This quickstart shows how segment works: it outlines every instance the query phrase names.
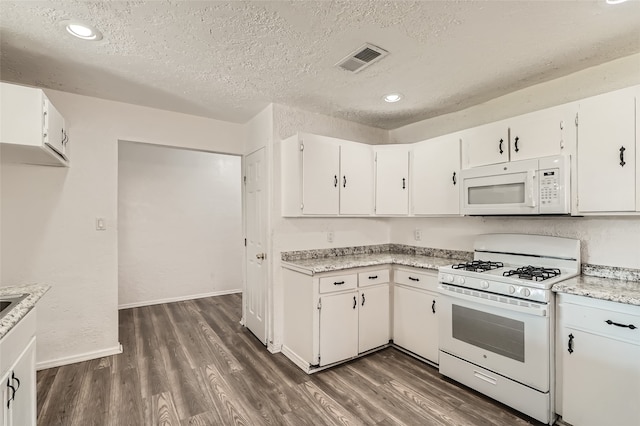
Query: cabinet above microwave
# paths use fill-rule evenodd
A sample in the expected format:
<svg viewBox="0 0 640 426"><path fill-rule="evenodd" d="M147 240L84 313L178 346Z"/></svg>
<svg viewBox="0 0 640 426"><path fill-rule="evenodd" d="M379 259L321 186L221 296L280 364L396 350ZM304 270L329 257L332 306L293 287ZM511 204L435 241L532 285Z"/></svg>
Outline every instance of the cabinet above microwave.
<svg viewBox="0 0 640 426"><path fill-rule="evenodd" d="M69 166L68 137L64 120L62 116L41 89L22 86L0 82L0 145L2 161L29 164L59 166Z"/></svg>

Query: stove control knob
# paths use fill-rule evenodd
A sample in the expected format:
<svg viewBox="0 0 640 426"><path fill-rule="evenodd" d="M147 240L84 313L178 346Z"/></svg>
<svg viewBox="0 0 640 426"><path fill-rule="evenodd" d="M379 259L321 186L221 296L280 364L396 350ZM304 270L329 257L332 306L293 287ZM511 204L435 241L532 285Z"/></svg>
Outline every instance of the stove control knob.
<svg viewBox="0 0 640 426"><path fill-rule="evenodd" d="M454 281L454 277L451 275L447 275L446 277L447 281L452 282Z"/></svg>
<svg viewBox="0 0 640 426"><path fill-rule="evenodd" d="M526 297L530 296L531 292L528 288L522 288L520 291L521 295L525 296Z"/></svg>
<svg viewBox="0 0 640 426"><path fill-rule="evenodd" d="M515 292L515 287L513 286L509 286L509 289L508 290L510 294L514 294Z"/></svg>
<svg viewBox="0 0 640 426"><path fill-rule="evenodd" d="M458 283L460 284L464 284L465 282L465 281L464 277L458 277Z"/></svg>
<svg viewBox="0 0 640 426"><path fill-rule="evenodd" d="M482 289L486 289L489 288L489 283L486 281L481 281L481 283L480 284Z"/></svg>

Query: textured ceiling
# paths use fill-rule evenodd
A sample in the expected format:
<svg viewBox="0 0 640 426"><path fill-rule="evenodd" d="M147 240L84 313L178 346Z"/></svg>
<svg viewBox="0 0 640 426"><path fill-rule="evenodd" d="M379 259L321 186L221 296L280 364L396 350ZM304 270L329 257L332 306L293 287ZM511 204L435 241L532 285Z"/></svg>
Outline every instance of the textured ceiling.
<svg viewBox="0 0 640 426"><path fill-rule="evenodd" d="M640 1L636 0L613 7L602 1L341 1L99 1L0 1L0 79L235 122L245 122L271 101L387 129L476 105L506 93L640 51ZM334 64L366 41L390 51L390 55L356 75L334 67ZM98 42L83 41L67 35L59 21L72 18L84 21L103 31L104 39ZM383 94L397 91L405 95L403 102L388 104L381 101Z"/></svg>

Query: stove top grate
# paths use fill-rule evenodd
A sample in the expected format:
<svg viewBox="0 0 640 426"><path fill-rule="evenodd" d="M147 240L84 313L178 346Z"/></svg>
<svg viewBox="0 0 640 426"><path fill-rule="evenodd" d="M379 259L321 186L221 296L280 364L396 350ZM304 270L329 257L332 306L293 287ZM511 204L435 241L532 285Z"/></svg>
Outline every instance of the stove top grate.
<svg viewBox="0 0 640 426"><path fill-rule="evenodd" d="M452 269L457 269L469 271L479 272L483 272L504 267L503 262L494 262L478 260L474 260L469 262L452 265Z"/></svg>
<svg viewBox="0 0 640 426"><path fill-rule="evenodd" d="M558 268L547 268L531 266L525 266L519 268L507 271L503 273L503 276L516 276L520 279L524 279L534 281L541 281L558 276L562 273Z"/></svg>

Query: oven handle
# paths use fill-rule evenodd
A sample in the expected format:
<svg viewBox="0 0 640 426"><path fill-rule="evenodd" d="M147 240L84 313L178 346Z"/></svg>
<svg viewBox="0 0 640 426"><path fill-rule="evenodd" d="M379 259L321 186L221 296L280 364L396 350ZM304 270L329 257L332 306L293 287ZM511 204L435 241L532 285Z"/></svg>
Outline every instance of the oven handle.
<svg viewBox="0 0 640 426"><path fill-rule="evenodd" d="M505 310L517 312L534 316L544 317L548 317L548 310L546 307L541 309L517 305L514 305L501 302L484 299L477 297L463 294L449 290L443 287L442 282L438 286L438 290L442 295L451 300L463 300L475 303L475 304L489 306ZM547 304L540 302L529 302L531 303L535 303L541 306ZM514 299L504 296L495 295L498 297L503 297L509 299Z"/></svg>
<svg viewBox="0 0 640 426"><path fill-rule="evenodd" d="M536 170L529 170L527 174L528 174L527 179L529 187L529 203L527 203L528 208L529 207L536 207L536 191L534 191L534 181L536 177Z"/></svg>
<svg viewBox="0 0 640 426"><path fill-rule="evenodd" d="M497 384L497 380L476 370L474 370L474 376L477 378L493 385L495 385Z"/></svg>

